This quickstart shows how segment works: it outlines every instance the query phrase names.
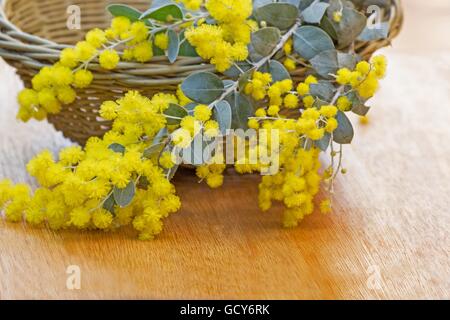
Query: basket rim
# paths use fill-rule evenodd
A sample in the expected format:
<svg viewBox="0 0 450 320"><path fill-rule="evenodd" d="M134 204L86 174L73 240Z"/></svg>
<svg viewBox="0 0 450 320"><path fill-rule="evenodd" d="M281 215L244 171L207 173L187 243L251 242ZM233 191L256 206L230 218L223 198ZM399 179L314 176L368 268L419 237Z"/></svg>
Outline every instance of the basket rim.
<svg viewBox="0 0 450 320"><path fill-rule="evenodd" d="M215 72L215 67L199 57L178 57L174 63L170 63L166 56L157 56L147 63L130 62L120 61L116 69L112 71L105 71L99 65L98 61L93 61L88 69L96 73L96 79L103 81L107 79L125 87L146 86L154 87L159 86L178 85L188 76L195 72ZM8 0L0 0L0 29L5 29L0 34L0 56L17 64L21 64L32 72L57 61L60 55L60 51L74 45L60 44L46 38L24 32L10 21L5 11ZM371 55L375 51L390 44L399 33L403 24L403 13L402 0L392 0L389 16L390 32L388 38L374 41L356 43L356 49L360 50L363 57ZM294 77L301 77L304 73L304 69L300 68L290 73Z"/></svg>
<svg viewBox="0 0 450 320"><path fill-rule="evenodd" d="M73 45L58 43L54 41L22 31L22 30L11 22L6 14L5 10L6 4L9 0L0 0L0 26L2 22L6 24L6 27L9 27L20 34L25 35L32 40L32 39L43 44L46 44L54 49L58 50L62 50L69 47L73 47ZM390 21L389 21L391 28L396 17L400 22L400 26L403 22L402 0L392 0L391 12ZM188 57L178 57L181 58L185 58L198 60L198 58ZM119 63L127 63L122 61Z"/></svg>

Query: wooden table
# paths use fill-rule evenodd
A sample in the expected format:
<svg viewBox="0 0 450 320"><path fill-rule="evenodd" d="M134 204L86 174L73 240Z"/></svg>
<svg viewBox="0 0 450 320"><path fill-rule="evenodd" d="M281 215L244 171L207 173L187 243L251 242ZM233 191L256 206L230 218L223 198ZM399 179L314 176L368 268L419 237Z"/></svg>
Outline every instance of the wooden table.
<svg viewBox="0 0 450 320"><path fill-rule="evenodd" d="M280 229L280 210L262 214L257 207L257 176L238 177L231 175L222 189L214 191L197 182L190 172L183 172L176 178L176 184L183 201L183 209L167 221L164 233L154 242L139 242L131 230L121 231L112 234L65 232L58 233L0 222L0 299L29 298L273 298L327 299L366 298L450 298L449 228L450 160L450 102L450 46L447 33L450 26L450 3L446 0L425 1L406 0L406 29L392 48L384 50L390 61L389 75L377 97L372 103L371 124L367 126L356 125L357 133L353 146L345 148L345 164L350 173L338 179L334 213L326 216L316 213L295 230ZM15 97L20 85L12 70L1 64L0 71L0 177L12 177L17 181L29 181L24 170L25 163L39 150L47 148L55 151L69 143L44 123L19 124L14 121ZM81 272L81 290L70 290L66 288L67 267L77 265Z"/></svg>

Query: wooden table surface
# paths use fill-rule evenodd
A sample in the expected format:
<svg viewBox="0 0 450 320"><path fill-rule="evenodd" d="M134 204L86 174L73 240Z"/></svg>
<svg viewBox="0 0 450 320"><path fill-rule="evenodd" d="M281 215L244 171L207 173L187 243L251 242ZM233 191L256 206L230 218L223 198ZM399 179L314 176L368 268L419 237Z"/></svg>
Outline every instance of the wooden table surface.
<svg viewBox="0 0 450 320"><path fill-rule="evenodd" d="M390 60L389 74L373 104L370 126L356 125L357 133L353 146L345 148L345 164L350 173L338 180L333 215L311 215L297 230L280 229L280 210L262 214L257 207L257 176L238 177L230 175L223 189L212 191L197 182L190 172L184 172L176 178L177 189L183 200L183 210L167 220L165 232L154 242L139 242L131 230L111 234L99 233L55 232L0 222L0 299L37 298L265 298L277 299L420 298L450 298L450 262L449 258L450 192L450 45L448 34L450 27L450 4L448 0L405 0L406 23L402 34L393 47L383 51ZM0 177L12 177L17 181L30 181L24 170L25 163L39 150L46 148L56 151L69 143L45 123L19 124L14 119L16 94L21 86L13 71L0 62ZM66 286L67 268L72 265L79 266L81 273L81 290L69 290Z"/></svg>

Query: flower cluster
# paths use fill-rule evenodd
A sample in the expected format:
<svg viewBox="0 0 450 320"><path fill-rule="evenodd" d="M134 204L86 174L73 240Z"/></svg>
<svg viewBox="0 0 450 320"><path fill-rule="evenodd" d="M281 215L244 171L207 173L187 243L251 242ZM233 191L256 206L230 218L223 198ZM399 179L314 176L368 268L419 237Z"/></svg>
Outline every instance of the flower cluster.
<svg viewBox="0 0 450 320"><path fill-rule="evenodd" d="M252 78L245 87L244 94L251 95L256 101L261 101L268 98L269 108L256 110L255 117L264 117L268 115L273 117L278 116L280 111L283 107L289 109L298 109L300 104L300 97L302 101L305 108L311 108L315 101L314 97L309 94L309 87L310 85L318 82L317 78L311 75L306 78L305 82L299 83L295 91L293 91L294 85L292 80L288 79L272 83L272 78L270 73L262 73L257 71L253 73ZM256 120L252 119L249 124L250 127L255 129L260 128Z"/></svg>
<svg viewBox="0 0 450 320"><path fill-rule="evenodd" d="M280 134L280 144L279 165L282 171L272 176L265 176L260 186L259 204L262 210L268 210L271 206L273 200L282 201L286 207L284 219L284 225L288 227L296 226L299 220L313 212L314 208L313 200L319 190L320 183L325 178L319 174L320 164L319 158L320 150L310 145L311 142L321 140L327 133L331 134L339 127L336 118L338 110L337 106L331 105L324 105L318 108L313 107L315 100L309 93L311 84L318 82L314 76L310 76L303 82L298 84L296 92L292 92L293 84L291 80L285 80L273 83L269 74L255 72L245 89L247 94L251 94L257 100L265 100L269 103L267 107L256 110L254 117L250 119L248 124L250 128L270 130L277 130ZM257 167L237 163L236 168L238 172L245 173L256 171ZM297 109L301 112L298 118L283 116L283 108L289 110ZM305 101L310 96L313 101L305 103L301 109L298 96L303 96ZM321 211L327 211L328 199L321 207ZM267 145L262 147L270 149Z"/></svg>
<svg viewBox="0 0 450 320"><path fill-rule="evenodd" d="M235 61L244 61L248 56L248 51L247 46L250 42L252 27L253 23L248 20L252 13L252 1L248 0L208 0L206 3L206 8L213 18L217 21L217 25L202 24L199 26L190 28L186 32L186 38L196 49L197 53L204 59L215 65L218 71L222 72L230 68Z"/></svg>
<svg viewBox="0 0 450 320"><path fill-rule="evenodd" d="M366 99L372 97L376 92L379 86L379 79L384 78L386 70L387 64L385 57L381 55L372 58L370 62L362 61L357 64L354 71L347 68L343 68L337 71L336 81L341 85L349 85L354 90L356 90L361 97Z"/></svg>
<svg viewBox="0 0 450 320"><path fill-rule="evenodd" d="M167 179L165 169L171 166L170 161L164 153L161 157L145 155L145 150L156 135L167 124L162 112L173 102L178 102L176 96L160 94L149 99L132 91L116 102L110 101L104 103L101 112L106 119L114 120L113 127L102 139L94 137L89 140L84 149L76 146L61 150L57 162L49 151L44 151L29 162L27 168L30 174L36 178L41 187L31 196L29 187L22 185L13 186L8 180L0 183L1 207L5 207L6 218L11 221L19 221L24 217L29 224L37 225L45 222L52 228L57 229L71 227L81 228L111 229L131 224L139 231L141 239L151 239L162 230L162 219L180 208L180 201L176 195L173 185ZM136 193L130 204L121 204L121 194L131 188Z"/></svg>
<svg viewBox="0 0 450 320"><path fill-rule="evenodd" d="M152 41L148 39L148 29L144 22L140 21L132 23L125 17L117 17L112 20L111 27L106 30L102 30L97 28L90 31L86 34L85 40L78 42L74 48L70 47L62 50L59 61L55 65L42 68L38 74L32 78L32 88L24 89L18 96L20 107L18 118L27 122L31 117L40 120L45 119L47 114L55 114L60 112L63 105L72 104L75 100L77 95L74 89L82 89L87 87L93 82L93 75L87 68L90 62L97 58L101 67L107 70L114 70L119 63L121 54L124 60L135 60L141 62L148 62L153 56L153 46ZM119 54L115 49L121 45L125 46L124 52ZM162 38L157 36L155 40L160 46Z"/></svg>
<svg viewBox="0 0 450 320"><path fill-rule="evenodd" d="M69 228L110 230L131 224L139 233L140 240L151 239L162 230L164 218L180 209L181 204L171 180L182 160L189 163L188 157L202 158L196 168L197 177L213 188L222 187L227 167L221 138L232 129L253 129L258 143L253 143L238 135L231 137L234 143L234 170L241 174L260 172L264 176L259 186L259 206L264 211L268 211L276 200L285 206L283 222L285 227L293 227L318 207L324 214L331 210L332 200L324 200L317 205L317 197L322 183L327 184L331 192L337 174L346 172L342 165L343 145L351 142L355 131L345 113L352 111L367 121L367 100L375 94L386 71L386 58L377 55L369 61L363 61L354 53L344 53L354 58L339 62L339 68L327 62L327 56L316 53L322 47L339 56L339 45L348 39L330 39L328 31L312 23L308 26L297 5L275 2L256 4L249 0L173 0L181 6L168 5L155 7L153 12L143 14L137 22L134 17L115 17L107 30L95 29L89 31L83 41L62 51L58 63L44 68L32 79L32 87L22 91L18 98L20 105L18 117L24 121L34 118L41 120L48 114L54 114L77 99L76 89L85 89L95 80L88 67L94 62L107 71L114 70L121 60L145 63L162 51L173 61L173 52L187 45L193 46L197 55L215 66L216 71L228 74L225 79L206 71L188 76L175 94L162 92L146 98L136 91L131 91L117 101L103 101L98 115L112 123L111 128L102 138L91 137L84 148L77 146L62 149L57 158L49 151L42 152L29 162L27 170L41 186L34 192L25 184L14 185L8 180L0 181L0 207L9 221L25 221L34 225L48 224L53 229ZM359 21L351 21L352 7L341 5L326 13L331 24L339 25L344 17L347 24L362 25ZM297 69L297 63L308 67L308 73L302 82L294 82L288 72ZM331 165L322 167L320 155L330 149ZM323 42L310 51L297 44L315 40ZM220 138L212 154L205 156L205 151L213 145L212 138ZM280 20L277 10L288 6L291 12ZM202 139L199 150L195 150L198 137ZM259 44L266 42L270 49L266 51ZM258 35L251 35L260 28L266 29ZM274 60L283 58L283 65Z"/></svg>

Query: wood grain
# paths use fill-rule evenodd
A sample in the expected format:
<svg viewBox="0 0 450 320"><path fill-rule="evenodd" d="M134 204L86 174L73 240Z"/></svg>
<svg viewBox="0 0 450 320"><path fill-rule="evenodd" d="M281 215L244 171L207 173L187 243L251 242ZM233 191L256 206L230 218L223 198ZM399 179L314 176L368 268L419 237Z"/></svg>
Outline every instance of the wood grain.
<svg viewBox="0 0 450 320"><path fill-rule="evenodd" d="M345 164L350 173L338 180L333 214L324 216L317 213L310 217L297 230L280 229L280 210L262 214L256 206L258 176L238 177L230 173L223 189L213 191L197 182L189 171L182 172L176 179L177 188L183 200L183 209L167 221L165 231L155 242L138 242L132 230L120 231L112 234L68 231L59 233L0 222L0 299L76 298L234 298L309 299L450 298L449 228L450 224L450 146L447 141L450 136L450 43L444 33L450 26L450 4L445 0L424 1L410 0L405 1L407 19L404 32L394 46L384 51L390 61L389 75L377 97L372 102L371 124L367 126L356 125L357 133L353 146L345 148ZM39 150L47 148L55 151L69 143L45 123L20 124L14 121L15 96L21 85L11 70L2 63L0 67L0 177L12 177L17 181L29 181L24 170L25 163ZM71 291L66 288L66 267L77 264L81 269L82 289ZM380 288L371 287L373 275L378 269L381 275Z"/></svg>

